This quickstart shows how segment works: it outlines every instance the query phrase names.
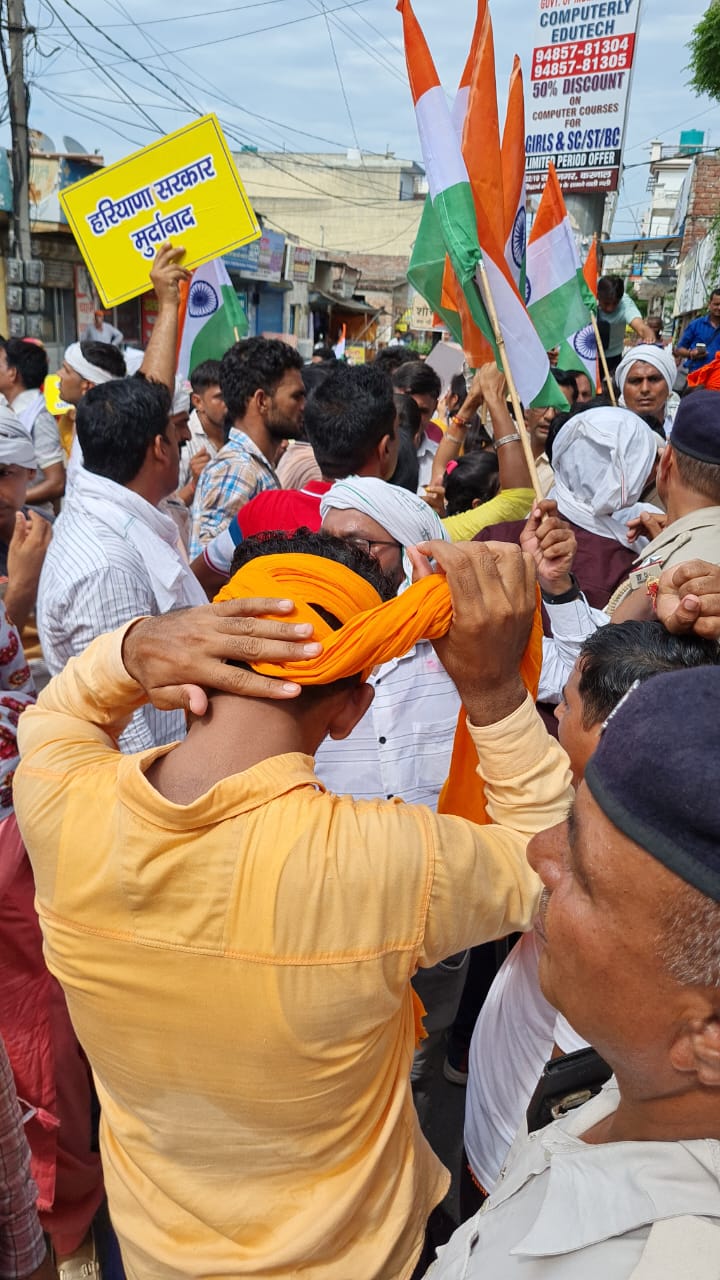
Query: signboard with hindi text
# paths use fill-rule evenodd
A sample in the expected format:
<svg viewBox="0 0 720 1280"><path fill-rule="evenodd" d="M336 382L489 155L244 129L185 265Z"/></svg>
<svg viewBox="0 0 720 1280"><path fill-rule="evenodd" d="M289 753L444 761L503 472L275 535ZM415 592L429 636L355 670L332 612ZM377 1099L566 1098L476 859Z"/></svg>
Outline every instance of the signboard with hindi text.
<svg viewBox="0 0 720 1280"><path fill-rule="evenodd" d="M642 0L602 0L598 3L583 3L578 0L539 0L539 24L532 60L529 94L526 98L526 158L528 195L542 191L551 159L555 165L562 188L567 193L604 193L618 189L626 118Z"/></svg>
<svg viewBox="0 0 720 1280"><path fill-rule="evenodd" d="M208 115L60 192L60 199L78 245L105 306L115 306L150 289L149 271L159 246L169 240L187 249L181 265L191 269L259 238L261 231L215 115Z"/></svg>

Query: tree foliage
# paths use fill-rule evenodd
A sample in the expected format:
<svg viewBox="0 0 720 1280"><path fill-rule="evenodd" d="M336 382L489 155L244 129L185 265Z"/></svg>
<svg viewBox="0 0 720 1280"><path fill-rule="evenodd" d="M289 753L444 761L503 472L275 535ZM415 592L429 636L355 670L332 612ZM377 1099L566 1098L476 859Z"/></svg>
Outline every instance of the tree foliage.
<svg viewBox="0 0 720 1280"><path fill-rule="evenodd" d="M720 0L712 0L707 10L694 29L692 38L688 46L690 50L690 69L692 73L691 86L697 93L704 93L720 101Z"/></svg>

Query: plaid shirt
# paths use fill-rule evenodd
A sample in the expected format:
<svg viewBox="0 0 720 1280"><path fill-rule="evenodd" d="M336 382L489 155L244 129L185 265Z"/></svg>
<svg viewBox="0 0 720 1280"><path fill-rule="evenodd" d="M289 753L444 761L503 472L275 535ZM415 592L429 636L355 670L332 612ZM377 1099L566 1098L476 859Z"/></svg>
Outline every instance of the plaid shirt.
<svg viewBox="0 0 720 1280"><path fill-rule="evenodd" d="M204 545L226 528L237 511L258 493L281 487L275 470L249 436L238 428L232 428L225 445L201 473L195 494L192 512L193 523L189 552L191 559L201 553Z"/></svg>
<svg viewBox="0 0 720 1280"><path fill-rule="evenodd" d="M30 1154L24 1131L13 1077L4 1045L0 1039L0 1276L5 1280L29 1276L42 1264L47 1252L36 1209L37 1190L30 1174Z"/></svg>

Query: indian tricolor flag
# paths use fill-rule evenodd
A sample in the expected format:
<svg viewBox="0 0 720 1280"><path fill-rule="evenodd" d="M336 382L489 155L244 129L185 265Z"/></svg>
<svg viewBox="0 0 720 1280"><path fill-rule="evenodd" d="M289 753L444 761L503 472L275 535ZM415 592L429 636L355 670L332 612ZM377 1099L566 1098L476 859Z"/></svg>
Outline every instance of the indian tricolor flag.
<svg viewBox="0 0 720 1280"><path fill-rule="evenodd" d="M510 81L506 116L501 147L501 154L503 181L505 241L505 257L521 296L526 301L526 253L527 247L525 119L523 78L520 58L515 54Z"/></svg>
<svg viewBox="0 0 720 1280"><path fill-rule="evenodd" d="M586 373L598 392L602 391L602 379L599 367L599 355L595 330L592 321L573 334L560 345L558 364L562 368ZM589 313L597 314L598 257L597 252L597 238L594 237L586 258L582 271L581 289L584 295Z"/></svg>
<svg viewBox="0 0 720 1280"><path fill-rule="evenodd" d="M181 287L177 372L185 379L197 365L208 359L220 359L233 344L247 335L248 329L247 318L237 296L223 261L217 258L194 270L189 286Z"/></svg>
<svg viewBox="0 0 720 1280"><path fill-rule="evenodd" d="M492 165L496 187L486 172L487 103L479 85L486 67L489 49L481 37L467 100L462 149L429 49L408 0L397 0L403 20L406 60L429 189L428 201L434 216L422 218L408 274L411 282L444 319L449 312L445 265L438 260L439 236L442 240L469 316L496 352L493 331L479 290L481 263L487 271L518 392L524 403L558 403L558 389L550 375L547 356L531 324L510 273L494 225L498 215L501 229L504 215L499 141L497 147L497 165ZM480 15L481 34L490 20L483 0ZM485 202L494 210L491 217L486 214ZM468 172L467 155L471 155L472 171Z"/></svg>
<svg viewBox="0 0 720 1280"><path fill-rule="evenodd" d="M524 405L552 406L561 407L566 402L551 374L546 351L533 326L505 256L506 232L503 166L499 135L493 31L487 0L480 0L477 27L478 40L463 131L462 150L472 190L485 279L492 295L510 366L519 395Z"/></svg>
<svg viewBox="0 0 720 1280"><path fill-rule="evenodd" d="M397 7L403 19L407 65L429 190L408 271L410 281L448 326L453 336L467 348L467 325L462 324L459 308L466 306L473 322L489 340L492 336L492 330L474 282L481 251L477 233L472 193L458 138L428 46L408 0L398 0Z"/></svg>
<svg viewBox="0 0 720 1280"><path fill-rule="evenodd" d="M550 163L547 179L530 235L527 256L528 308L534 324L547 350L563 345L567 339L591 325L587 294L574 236L554 164Z"/></svg>

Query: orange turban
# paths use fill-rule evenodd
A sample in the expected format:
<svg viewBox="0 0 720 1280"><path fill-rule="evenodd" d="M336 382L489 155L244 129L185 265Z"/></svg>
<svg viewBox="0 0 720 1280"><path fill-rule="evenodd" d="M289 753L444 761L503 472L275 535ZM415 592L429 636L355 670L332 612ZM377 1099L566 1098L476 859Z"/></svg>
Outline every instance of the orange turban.
<svg viewBox="0 0 720 1280"><path fill-rule="evenodd" d="M283 621L310 622L324 650L316 658L282 664L252 663L253 668L263 674L293 680L302 685L326 684L360 673L366 680L374 667L404 654L421 639L435 640L447 634L452 620L452 605L447 580L439 574L423 579L389 602L382 602L374 588L358 574L328 558L293 553L260 556L244 565L215 597L216 601L256 597L289 597L296 604L292 615L282 614ZM461 816L480 824L488 822L482 781L477 774L477 756L461 709L453 750L450 773L439 799L438 811ZM530 637L521 666L521 676L532 697L536 698L542 659L542 623L538 604ZM334 631L312 605L330 611L342 625Z"/></svg>
<svg viewBox="0 0 720 1280"><path fill-rule="evenodd" d="M216 596L216 601L263 596L287 596L296 603L292 615L281 615L293 622L312 622L315 639L323 644L323 652L316 658L280 664L252 663L254 669L263 674L283 677L304 685L326 684L360 673L365 680L376 666L407 653L419 639L435 639L447 633L452 619L452 607L446 579L436 575L423 579L392 600L383 603L374 588L356 572L330 559L312 555L291 553L257 557L242 567ZM313 607L314 604L333 614L343 625L335 631Z"/></svg>

